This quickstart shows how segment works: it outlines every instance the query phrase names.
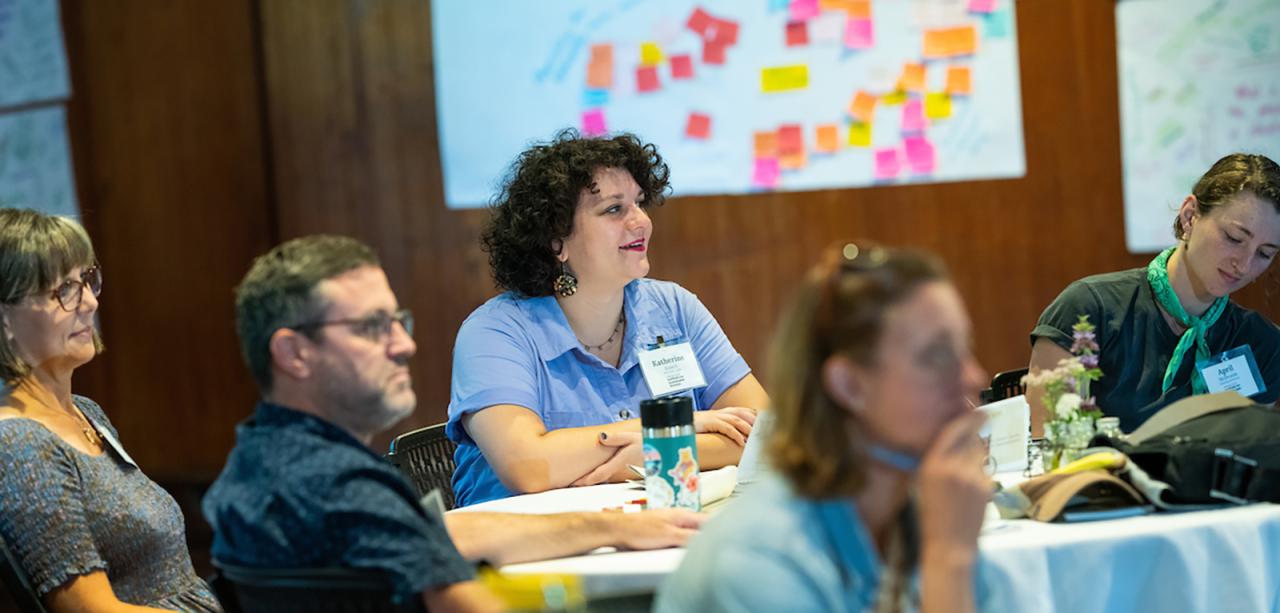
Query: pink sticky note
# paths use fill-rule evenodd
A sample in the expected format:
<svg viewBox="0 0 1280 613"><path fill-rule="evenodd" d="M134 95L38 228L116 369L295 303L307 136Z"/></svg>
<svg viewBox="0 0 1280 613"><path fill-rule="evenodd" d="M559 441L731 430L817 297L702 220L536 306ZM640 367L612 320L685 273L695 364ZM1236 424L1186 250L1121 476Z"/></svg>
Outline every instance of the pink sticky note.
<svg viewBox="0 0 1280 613"><path fill-rule="evenodd" d="M852 49L865 49L874 46L874 35L872 21L868 18L850 18L846 25L844 42L846 47Z"/></svg>
<svg viewBox="0 0 1280 613"><path fill-rule="evenodd" d="M693 61L689 54L673 55L669 59L670 66L673 79L691 79L694 75Z"/></svg>
<svg viewBox="0 0 1280 613"><path fill-rule="evenodd" d="M581 117L583 134L587 136L598 136L607 133L606 120L602 109L590 109L583 112Z"/></svg>
<svg viewBox="0 0 1280 613"><path fill-rule="evenodd" d="M968 5L968 11L975 13L991 13L995 10L997 2L996 0L969 0Z"/></svg>
<svg viewBox="0 0 1280 613"><path fill-rule="evenodd" d="M656 66L642 66L637 68L636 75L637 90L641 93L655 91L660 88L660 82Z"/></svg>
<svg viewBox="0 0 1280 613"><path fill-rule="evenodd" d="M907 161L913 172L920 174L928 174L933 172L936 166L936 151L934 145L924 136L914 136L904 138Z"/></svg>
<svg viewBox="0 0 1280 613"><path fill-rule="evenodd" d="M775 188L779 182L780 174L779 159L770 157L771 158L758 158L754 160L753 187L770 189Z"/></svg>
<svg viewBox="0 0 1280 613"><path fill-rule="evenodd" d="M805 21L818 16L820 12L819 0L792 0L790 7L790 21Z"/></svg>
<svg viewBox="0 0 1280 613"><path fill-rule="evenodd" d="M715 18L713 17L700 7L698 7L693 10L685 25L700 36L705 37L708 29L714 24Z"/></svg>
<svg viewBox="0 0 1280 613"><path fill-rule="evenodd" d="M901 170L901 164L897 148L889 148L887 149L880 149L875 151L875 159L874 178L877 180L884 180L896 178L899 174Z"/></svg>
<svg viewBox="0 0 1280 613"><path fill-rule="evenodd" d="M710 65L723 65L725 62L725 44L711 41L706 41L703 47L703 63Z"/></svg>
<svg viewBox="0 0 1280 613"><path fill-rule="evenodd" d="M926 119L924 115L923 105L920 99L913 98L906 101L902 109L901 130L904 133L911 133L920 132L924 130L926 126Z"/></svg>
<svg viewBox="0 0 1280 613"><path fill-rule="evenodd" d="M809 43L808 26L807 22L791 22L786 25L785 32L786 46L790 47L807 45Z"/></svg>
<svg viewBox="0 0 1280 613"><path fill-rule="evenodd" d="M685 133L688 138L694 139L705 140L709 138L711 125L711 117L707 114L695 112L690 112L687 120Z"/></svg>
<svg viewBox="0 0 1280 613"><path fill-rule="evenodd" d="M723 44L727 46L735 44L737 42L739 30L739 24L733 21L722 19L715 20L713 31L708 40Z"/></svg>

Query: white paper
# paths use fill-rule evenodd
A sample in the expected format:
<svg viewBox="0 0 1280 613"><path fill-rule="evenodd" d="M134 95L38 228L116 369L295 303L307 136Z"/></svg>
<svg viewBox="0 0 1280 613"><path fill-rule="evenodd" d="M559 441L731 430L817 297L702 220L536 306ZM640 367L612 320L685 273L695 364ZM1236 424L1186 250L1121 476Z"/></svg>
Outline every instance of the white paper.
<svg viewBox="0 0 1280 613"><path fill-rule="evenodd" d="M1005 472L1025 469L1027 464L1027 451L1029 444L1030 418L1030 408L1024 395L1013 397L978 407L989 416L987 428L991 434L989 452L997 463L996 472Z"/></svg>

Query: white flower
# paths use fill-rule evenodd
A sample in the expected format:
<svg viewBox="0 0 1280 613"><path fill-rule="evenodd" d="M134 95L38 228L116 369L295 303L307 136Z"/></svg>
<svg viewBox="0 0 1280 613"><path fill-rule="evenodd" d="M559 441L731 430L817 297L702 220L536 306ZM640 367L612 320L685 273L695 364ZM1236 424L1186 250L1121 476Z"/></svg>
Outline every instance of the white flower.
<svg viewBox="0 0 1280 613"><path fill-rule="evenodd" d="M1082 403L1082 399L1078 394L1072 393L1066 393L1061 396L1056 403L1055 410L1058 419L1067 420L1071 419L1079 409Z"/></svg>

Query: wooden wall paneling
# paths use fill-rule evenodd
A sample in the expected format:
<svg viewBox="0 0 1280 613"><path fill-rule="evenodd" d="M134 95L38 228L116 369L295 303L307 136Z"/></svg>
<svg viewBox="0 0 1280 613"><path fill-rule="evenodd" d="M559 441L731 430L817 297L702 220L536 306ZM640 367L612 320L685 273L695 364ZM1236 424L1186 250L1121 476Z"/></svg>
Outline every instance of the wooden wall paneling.
<svg viewBox="0 0 1280 613"><path fill-rule="evenodd" d="M232 441L234 423L248 413L256 394L241 361L233 323L232 290L251 258L275 239L264 170L263 139L252 17L249 2L221 3L65 0L62 5L74 92L69 108L81 207L106 273L99 318L108 350L77 374L76 390L100 401L120 431L123 442L146 472L159 480L211 479L221 468Z"/></svg>

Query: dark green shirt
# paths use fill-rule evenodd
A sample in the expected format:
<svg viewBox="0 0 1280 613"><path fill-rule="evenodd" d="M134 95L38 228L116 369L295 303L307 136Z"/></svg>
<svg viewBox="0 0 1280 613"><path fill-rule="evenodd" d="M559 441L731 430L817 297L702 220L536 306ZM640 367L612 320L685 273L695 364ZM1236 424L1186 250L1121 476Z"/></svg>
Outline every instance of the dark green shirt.
<svg viewBox="0 0 1280 613"><path fill-rule="evenodd" d="M1195 359L1194 348L1183 362L1168 392L1162 392L1163 376L1179 339L1165 320L1147 281L1145 267L1087 277L1070 284L1042 314L1031 334L1031 343L1044 336L1068 351L1072 344L1072 328L1080 314L1087 314L1096 327L1103 378L1094 383L1091 390L1104 414L1120 417L1122 431L1132 431L1166 405L1191 395L1191 382ZM1211 356L1244 345L1250 345L1267 390L1252 397L1254 401L1267 404L1274 403L1280 395L1280 329L1260 314L1232 303L1228 304L1218 321L1208 330L1207 339Z"/></svg>

